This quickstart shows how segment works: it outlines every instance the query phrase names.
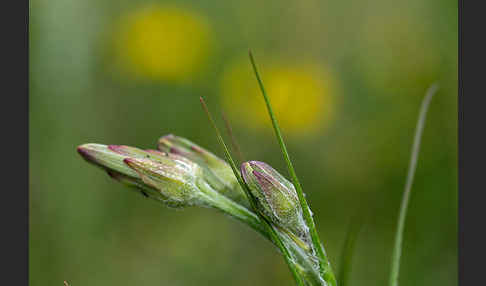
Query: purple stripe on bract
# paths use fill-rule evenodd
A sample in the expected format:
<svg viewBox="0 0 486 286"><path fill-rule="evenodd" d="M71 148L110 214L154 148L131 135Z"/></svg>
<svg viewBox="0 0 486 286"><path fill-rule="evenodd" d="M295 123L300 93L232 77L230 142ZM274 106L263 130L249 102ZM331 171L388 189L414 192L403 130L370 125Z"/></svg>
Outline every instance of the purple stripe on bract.
<svg viewBox="0 0 486 286"><path fill-rule="evenodd" d="M175 147L169 147L169 152L173 154L176 154L182 156L187 156L188 153L186 152L184 152L179 149Z"/></svg>
<svg viewBox="0 0 486 286"><path fill-rule="evenodd" d="M89 151L84 148L80 146L78 146L77 149L78 153L86 160L92 162L96 162L95 157L91 155Z"/></svg>
<svg viewBox="0 0 486 286"><path fill-rule="evenodd" d="M123 154L122 150L120 150L122 147L122 145L108 145L108 149L109 149L115 152L123 155L124 153Z"/></svg>
<svg viewBox="0 0 486 286"><path fill-rule="evenodd" d="M205 153L203 149L197 146L193 145L189 147L191 148L190 149L198 153Z"/></svg>
<svg viewBox="0 0 486 286"><path fill-rule="evenodd" d="M260 172L253 170L252 172L253 174L256 178L263 191L264 192L268 195L270 195L272 192L272 188L274 188L276 187L272 179L266 175Z"/></svg>

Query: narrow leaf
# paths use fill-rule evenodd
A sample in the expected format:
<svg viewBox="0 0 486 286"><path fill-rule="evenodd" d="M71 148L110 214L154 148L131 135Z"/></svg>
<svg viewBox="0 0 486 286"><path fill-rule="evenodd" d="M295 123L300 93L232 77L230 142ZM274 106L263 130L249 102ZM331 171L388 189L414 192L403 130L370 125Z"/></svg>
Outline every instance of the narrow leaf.
<svg viewBox="0 0 486 286"><path fill-rule="evenodd" d="M356 213L349 224L341 255L340 265L339 269L338 278L339 286L344 286L348 285L349 277L351 271L352 265L352 260L354 253L355 246L358 234L363 224L363 218L361 210Z"/></svg>
<svg viewBox="0 0 486 286"><path fill-rule="evenodd" d="M303 211L304 219L309 229L309 230L314 248L317 253L319 260L320 271L324 277L324 280L332 286L337 284L328 259L325 253L314 223L311 212L306 200L301 186L291 161L278 124L268 97L256 66L254 58L251 51L249 51L249 57L257 80L262 94L264 98L268 112L282 153L286 163L289 174L296 190L301 207Z"/></svg>
<svg viewBox="0 0 486 286"><path fill-rule="evenodd" d="M391 270L389 278L389 286L398 286L398 281L399 271L403 240L403 234L411 189L413 183L419 152L422 134L424 129L427 112L431 101L438 88L438 84L432 84L427 91L422 103L416 127L407 177L404 191L401 203L396 232L391 264Z"/></svg>

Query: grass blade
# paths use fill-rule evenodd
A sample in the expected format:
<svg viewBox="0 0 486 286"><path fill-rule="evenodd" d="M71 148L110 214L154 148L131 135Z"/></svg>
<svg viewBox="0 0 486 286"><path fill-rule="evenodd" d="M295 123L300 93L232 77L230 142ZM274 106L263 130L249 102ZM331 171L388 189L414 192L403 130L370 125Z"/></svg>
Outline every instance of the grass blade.
<svg viewBox="0 0 486 286"><path fill-rule="evenodd" d="M264 98L269 115L271 119L274 130L288 169L289 174L295 187L301 207L303 211L304 218L309 230L314 248L317 253L319 260L320 269L324 279L327 282L332 286L337 285L328 259L323 249L322 243L320 241L311 212L304 195L303 191L292 164L285 144L281 134L280 128L274 115L269 99L267 95L262 81L260 77L251 51L249 51L249 55L251 63L261 91Z"/></svg>
<svg viewBox="0 0 486 286"><path fill-rule="evenodd" d="M354 252L357 237L361 228L363 224L363 217L361 212L358 212L352 219L349 225L345 240L341 254L340 266L339 268L338 277L339 285L344 286L348 285L349 275L351 271L352 264L352 260Z"/></svg>
<svg viewBox="0 0 486 286"><path fill-rule="evenodd" d="M233 149L237 156L237 159L241 162L245 161L241 151L241 150L234 135L229 121L225 113L223 111L221 114L225 125L228 136L230 137Z"/></svg>
<svg viewBox="0 0 486 286"><path fill-rule="evenodd" d="M403 234L408 205L411 189L413 182L418 158L422 134L424 129L427 112L432 98L438 89L438 84L432 84L427 91L422 103L416 127L407 177L404 191L401 203L393 251L392 255L391 268L389 279L389 286L398 286L398 280L403 239Z"/></svg>

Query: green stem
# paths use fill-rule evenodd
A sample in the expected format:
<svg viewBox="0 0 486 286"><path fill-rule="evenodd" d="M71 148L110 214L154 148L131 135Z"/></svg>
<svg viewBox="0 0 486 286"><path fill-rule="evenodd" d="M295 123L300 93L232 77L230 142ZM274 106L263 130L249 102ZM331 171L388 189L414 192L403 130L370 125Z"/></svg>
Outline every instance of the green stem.
<svg viewBox="0 0 486 286"><path fill-rule="evenodd" d="M432 98L438 88L438 84L432 84L427 91L426 95L422 102L418 120L417 123L409 166L405 187L401 203L393 251L392 255L391 270L389 278L389 286L398 286L398 280L400 264L400 260L402 248L403 236L405 221L411 189L413 183L420 146L421 138L429 105Z"/></svg>
<svg viewBox="0 0 486 286"><path fill-rule="evenodd" d="M248 225L278 247L278 243L273 239L265 229L261 221L256 214L244 207L222 195L213 189L210 185L203 181L202 181L197 184L203 193L204 200L207 201L210 207L217 209ZM307 281L312 282L312 285L323 285L318 271L313 267L311 258L309 258L308 253L302 245L293 238L290 234L283 230L276 228L276 234L289 251L292 257L292 262L296 267L300 267L306 274L305 276Z"/></svg>
<svg viewBox="0 0 486 286"><path fill-rule="evenodd" d="M207 184L205 183L199 186L212 202L211 206L225 213L230 215L240 221L247 224L252 228L278 247L278 243L268 234L258 216L246 208L216 192ZM311 260L308 256L308 252L305 251L305 246L302 246L302 242L298 242L290 234L283 230L276 228L276 234L289 251L289 252L292 257L292 262L296 267L300 267L305 274L306 280L313 285L323 285L319 272L320 271L314 269Z"/></svg>
<svg viewBox="0 0 486 286"><path fill-rule="evenodd" d="M307 251L300 247L300 245L288 235L288 233L280 229L276 229L277 234L278 234L282 241L287 247L292 255L292 257L297 265L298 268L303 272L302 276L305 277L305 281L310 285L315 286L319 285L323 286L327 286L327 283L322 278L320 273L318 264L314 256Z"/></svg>
<svg viewBox="0 0 486 286"><path fill-rule="evenodd" d="M217 138L224 151L225 156L231 167L239 183L245 192L251 205L253 209L260 219L267 232L275 243L282 253L287 264L298 286L304 286L302 279L299 274L292 260L289 252L285 245L284 245L272 226L258 211L256 204L253 197L252 197L247 185L244 182L238 170L220 133L202 97L199 98L203 107L213 128L216 132Z"/></svg>
<svg viewBox="0 0 486 286"><path fill-rule="evenodd" d="M270 102L259 74L251 51L249 53L250 60L259 85L261 91L264 98L271 121L274 129L282 152L287 165L288 171L292 179L293 184L294 184L303 213L305 222L309 228L311 239L319 260L320 269L325 281L329 283L332 286L337 284L328 259L324 251L323 247L316 229L316 227L299 181L290 159L284 142L281 133L279 126L273 112Z"/></svg>

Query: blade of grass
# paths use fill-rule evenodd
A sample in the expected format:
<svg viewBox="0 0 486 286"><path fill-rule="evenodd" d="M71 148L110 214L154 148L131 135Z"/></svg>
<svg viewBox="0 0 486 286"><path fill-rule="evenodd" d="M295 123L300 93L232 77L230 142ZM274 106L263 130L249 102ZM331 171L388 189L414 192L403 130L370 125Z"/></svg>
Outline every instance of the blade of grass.
<svg viewBox="0 0 486 286"><path fill-rule="evenodd" d="M345 240L341 254L340 266L339 268L338 277L339 285L344 286L348 285L348 280L352 265L352 259L354 252L357 237L361 228L363 224L363 217L361 211L360 211L355 214L350 223L347 231Z"/></svg>
<svg viewBox="0 0 486 286"><path fill-rule="evenodd" d="M304 219L308 227L313 245L319 259L319 266L324 279L327 282L332 286L336 285L335 277L333 273L328 259L325 253L314 223L311 212L304 195L303 191L292 164L278 124L273 112L269 99L267 95L262 81L259 75L252 52L249 50L249 55L251 63L261 91L264 98L269 115L271 119L274 130L288 169L289 174L295 187L301 207L303 211Z"/></svg>
<svg viewBox="0 0 486 286"><path fill-rule="evenodd" d="M404 227L408 206L411 189L413 182L420 148L421 138L425 124L426 116L431 100L438 88L438 84L433 84L428 89L422 103L416 127L412 149L408 172L404 191L401 203L396 232L391 264L391 270L389 278L389 286L397 286L399 273L401 253L402 249Z"/></svg>
<svg viewBox="0 0 486 286"><path fill-rule="evenodd" d="M230 123L225 113L225 112L222 111L221 114L229 137L230 137L233 149L235 152L239 161L242 162L244 161L244 157L243 156L240 148L233 133Z"/></svg>
<svg viewBox="0 0 486 286"><path fill-rule="evenodd" d="M235 176L242 187L244 189L247 196L253 209L260 219L267 230L270 236L282 253L287 264L298 286L305 286L293 262L289 252L281 240L278 236L276 232L269 222L263 217L257 209L254 199L251 195L247 185L244 182L240 174L222 137L215 123L203 98L200 96L200 101L205 112L212 126L216 133L218 140L224 151L226 158L232 169Z"/></svg>

